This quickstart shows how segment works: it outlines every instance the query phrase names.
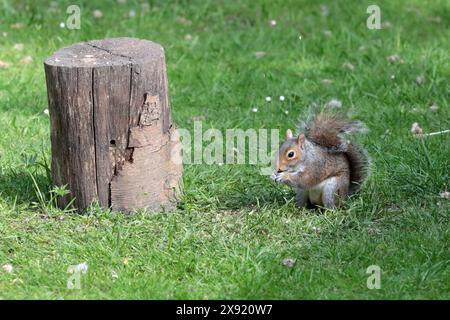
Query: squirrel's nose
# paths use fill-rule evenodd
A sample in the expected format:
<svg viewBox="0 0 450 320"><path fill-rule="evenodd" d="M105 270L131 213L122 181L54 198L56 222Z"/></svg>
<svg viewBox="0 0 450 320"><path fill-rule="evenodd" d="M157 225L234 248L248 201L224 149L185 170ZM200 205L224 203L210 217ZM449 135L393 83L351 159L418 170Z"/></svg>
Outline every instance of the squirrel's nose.
<svg viewBox="0 0 450 320"><path fill-rule="evenodd" d="M282 173L283 171L284 170L278 169L277 173Z"/></svg>

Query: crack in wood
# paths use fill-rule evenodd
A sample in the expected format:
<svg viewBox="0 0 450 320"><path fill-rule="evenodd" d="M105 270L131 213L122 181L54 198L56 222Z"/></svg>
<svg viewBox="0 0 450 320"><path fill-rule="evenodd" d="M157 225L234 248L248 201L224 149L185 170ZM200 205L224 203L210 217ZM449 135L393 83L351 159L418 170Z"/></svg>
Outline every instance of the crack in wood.
<svg viewBox="0 0 450 320"><path fill-rule="evenodd" d="M129 56L116 53L113 52L109 50L95 45L90 42L85 42L85 44L91 47L105 52L111 55L118 57L120 57L128 59L131 64L133 58Z"/></svg>
<svg viewBox="0 0 450 320"><path fill-rule="evenodd" d="M95 100L94 95L95 89L94 72L94 68L92 68L91 71L91 89L90 96L92 103L92 130L94 146L94 168L96 168L95 172L95 188L97 193L97 197L98 197L99 191L98 179L97 160L97 147L96 138L95 119L96 121L95 112Z"/></svg>

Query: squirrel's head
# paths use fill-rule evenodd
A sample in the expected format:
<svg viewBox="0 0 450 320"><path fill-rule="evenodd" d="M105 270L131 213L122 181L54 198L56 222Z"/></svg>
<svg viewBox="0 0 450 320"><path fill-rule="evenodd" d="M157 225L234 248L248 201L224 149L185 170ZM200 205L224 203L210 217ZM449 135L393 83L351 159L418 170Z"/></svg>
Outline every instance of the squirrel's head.
<svg viewBox="0 0 450 320"><path fill-rule="evenodd" d="M298 136L294 137L292 132L289 128L286 133L286 139L280 147L279 150L276 163L276 169L277 173L280 173L286 171L290 172L295 171L299 161L301 158L304 150L305 136L302 132Z"/></svg>

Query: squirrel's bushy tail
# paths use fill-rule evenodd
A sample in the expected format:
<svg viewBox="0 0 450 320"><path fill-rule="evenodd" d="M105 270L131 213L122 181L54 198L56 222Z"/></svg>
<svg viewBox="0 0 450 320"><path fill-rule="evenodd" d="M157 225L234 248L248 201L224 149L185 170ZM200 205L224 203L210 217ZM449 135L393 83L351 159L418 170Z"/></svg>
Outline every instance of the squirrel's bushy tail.
<svg viewBox="0 0 450 320"><path fill-rule="evenodd" d="M359 191L363 183L369 175L370 165L370 159L365 150L360 146L354 142L350 142L346 152L344 152L347 157L349 163L350 171L350 183L348 195L351 195Z"/></svg>
<svg viewBox="0 0 450 320"><path fill-rule="evenodd" d="M350 170L350 180L349 195L358 191L363 183L369 175L370 160L365 150L357 144L346 139L346 134L357 133L363 133L368 131L362 122L354 121L350 121L335 113L329 112L322 112L311 117L300 125L300 131L305 133L305 135L308 140L328 149L332 152L344 153L348 159Z"/></svg>

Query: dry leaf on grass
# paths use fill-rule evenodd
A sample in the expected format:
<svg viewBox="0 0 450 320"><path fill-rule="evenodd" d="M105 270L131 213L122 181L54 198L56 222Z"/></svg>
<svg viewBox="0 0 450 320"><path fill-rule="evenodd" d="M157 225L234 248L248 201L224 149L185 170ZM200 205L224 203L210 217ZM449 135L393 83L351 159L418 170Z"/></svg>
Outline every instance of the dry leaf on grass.
<svg viewBox="0 0 450 320"><path fill-rule="evenodd" d="M15 43L13 47L15 50L22 51L24 47L24 44L20 43Z"/></svg>
<svg viewBox="0 0 450 320"><path fill-rule="evenodd" d="M25 24L21 22L16 23L9 26L11 27L9 28L17 30L22 29L25 27Z"/></svg>
<svg viewBox="0 0 450 320"><path fill-rule="evenodd" d="M33 58L31 56L27 56L22 59L20 61L21 64L29 64L33 62Z"/></svg>
<svg viewBox="0 0 450 320"><path fill-rule="evenodd" d="M262 51L258 51L254 53L256 58L259 59L265 56L266 54L266 52Z"/></svg>
<svg viewBox="0 0 450 320"><path fill-rule="evenodd" d="M5 69L9 67L10 65L10 64L1 60L0 61L0 69Z"/></svg>

